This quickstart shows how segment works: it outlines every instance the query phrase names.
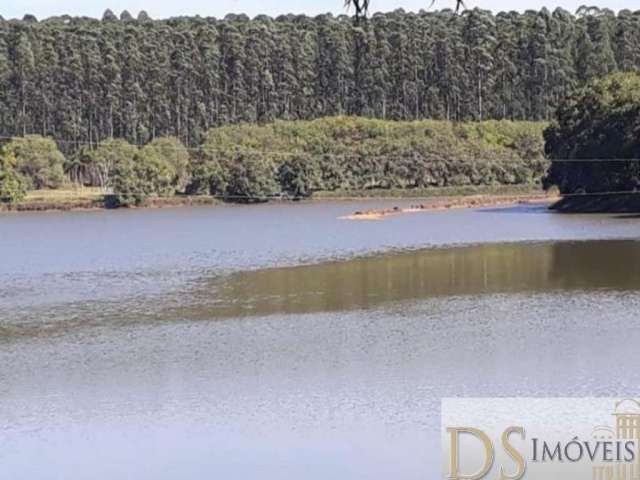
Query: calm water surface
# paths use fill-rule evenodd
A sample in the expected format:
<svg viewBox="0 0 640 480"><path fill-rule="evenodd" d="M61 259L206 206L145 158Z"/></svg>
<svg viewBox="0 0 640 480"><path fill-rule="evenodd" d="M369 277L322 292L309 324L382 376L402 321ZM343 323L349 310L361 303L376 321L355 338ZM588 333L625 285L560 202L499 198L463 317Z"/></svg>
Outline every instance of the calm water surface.
<svg viewBox="0 0 640 480"><path fill-rule="evenodd" d="M386 202L332 203L130 211L0 215L0 479L389 479L439 478L439 400L448 396L610 396L640 394L640 372L627 366L640 362L640 220L632 217L553 215L540 207L424 213L394 217L381 222L346 222L337 217Z"/></svg>

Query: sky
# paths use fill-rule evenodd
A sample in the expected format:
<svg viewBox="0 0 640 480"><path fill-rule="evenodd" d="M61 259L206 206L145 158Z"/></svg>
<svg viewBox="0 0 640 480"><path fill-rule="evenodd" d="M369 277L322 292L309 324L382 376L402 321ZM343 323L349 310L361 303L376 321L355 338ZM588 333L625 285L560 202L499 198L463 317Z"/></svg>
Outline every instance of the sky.
<svg viewBox="0 0 640 480"><path fill-rule="evenodd" d="M329 12L344 13L343 0L161 0L0 0L0 14L5 18L21 18L28 12L40 19L61 14L80 15L100 18L105 9L109 8L117 14L126 9L135 16L143 8L154 18L163 18L180 15L195 15L223 17L228 13L244 13L250 16L265 14L273 16L289 13L301 13L312 15ZM585 3L617 11L625 8L633 10L640 8L636 0L469 0L465 0L468 7L479 7L493 11L539 9L545 6L550 9L560 6L572 12ZM414 11L428 7L430 0L371 0L373 11L389 11L398 8ZM446 8L454 4L453 0L436 0L435 8Z"/></svg>

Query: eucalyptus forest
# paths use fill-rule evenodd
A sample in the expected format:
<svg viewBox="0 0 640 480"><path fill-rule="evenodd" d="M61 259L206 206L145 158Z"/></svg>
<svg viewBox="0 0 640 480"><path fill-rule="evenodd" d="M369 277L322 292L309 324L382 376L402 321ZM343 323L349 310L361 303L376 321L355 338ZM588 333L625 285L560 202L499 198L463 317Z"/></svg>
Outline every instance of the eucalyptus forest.
<svg viewBox="0 0 640 480"><path fill-rule="evenodd" d="M275 195L307 196L318 190L439 187L443 186L537 184L545 174L543 129L557 118L547 134L547 148L555 160L566 153L552 137L574 106L590 104L574 100L577 93L607 75L640 70L640 13L582 7L574 14L562 9L492 14L485 10L405 12L401 10L366 17L284 15L280 17L229 15L223 19L187 17L153 20L143 11L136 16L105 11L102 19L64 16L39 20L28 14L21 20L0 20L0 201L19 201L29 189L58 188L66 183L103 187L117 194L121 204L138 203L145 195L213 194L226 198L266 198ZM564 189L567 169L555 168L545 180ZM585 189L582 181L569 191Z"/></svg>
<svg viewBox="0 0 640 480"><path fill-rule="evenodd" d="M476 8L459 15L450 10L410 13L399 11L373 16L356 24L350 16L282 16L277 18L230 15L222 19L193 17L152 20L143 11L135 18L125 11L118 17L108 10L101 20L65 16L38 21L30 15L21 20L0 21L0 135L11 136L35 133L70 142L94 144L106 138L122 138L141 145L160 135L174 135L187 145L198 145L210 127L231 123L305 119L341 115L354 115L396 120L437 119L458 121L494 119L550 120L556 107L572 87L617 70L640 68L640 12L600 10L582 7L575 16L562 9L492 14Z"/></svg>

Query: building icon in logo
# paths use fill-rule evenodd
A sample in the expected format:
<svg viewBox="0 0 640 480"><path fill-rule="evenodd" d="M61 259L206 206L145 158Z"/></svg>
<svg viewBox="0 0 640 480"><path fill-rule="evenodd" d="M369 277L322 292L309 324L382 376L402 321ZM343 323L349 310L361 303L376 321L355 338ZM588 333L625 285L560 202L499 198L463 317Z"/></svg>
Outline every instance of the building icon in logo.
<svg viewBox="0 0 640 480"><path fill-rule="evenodd" d="M616 435L619 440L640 440L640 402L633 399L624 399L616 403L613 415L616 421Z"/></svg>

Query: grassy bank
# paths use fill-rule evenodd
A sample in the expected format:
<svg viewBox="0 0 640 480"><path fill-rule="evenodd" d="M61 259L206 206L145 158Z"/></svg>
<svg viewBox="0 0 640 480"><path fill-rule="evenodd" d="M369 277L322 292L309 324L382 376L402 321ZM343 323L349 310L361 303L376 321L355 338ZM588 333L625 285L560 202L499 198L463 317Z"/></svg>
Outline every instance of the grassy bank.
<svg viewBox="0 0 640 480"><path fill-rule="evenodd" d="M522 186L450 187L404 190L399 189L385 190L376 190L321 192L303 201L341 201L375 199L387 199L391 200L416 199L450 204L458 206L475 207L504 203L515 203L518 199L524 202L538 200L543 194L538 186L524 185ZM52 211L97 210L113 208L113 194L105 194L102 189L94 188L84 189L68 188L57 190L41 190L29 192L24 200L13 204L0 204L0 211ZM177 195L168 197L155 197L147 198L135 208L160 208L213 205L220 205L224 203L220 199L206 195L193 196L187 195ZM280 201L291 201L285 197Z"/></svg>
<svg viewBox="0 0 640 480"><path fill-rule="evenodd" d="M104 193L103 189L94 187L88 188L77 188L69 187L55 190L40 190L28 192L24 199L18 202L10 204L0 204L0 211L62 211L107 209L116 206L113 193ZM168 197L150 197L145 199L137 207L144 208L160 208L219 204L221 200L208 196L198 196L177 195Z"/></svg>

